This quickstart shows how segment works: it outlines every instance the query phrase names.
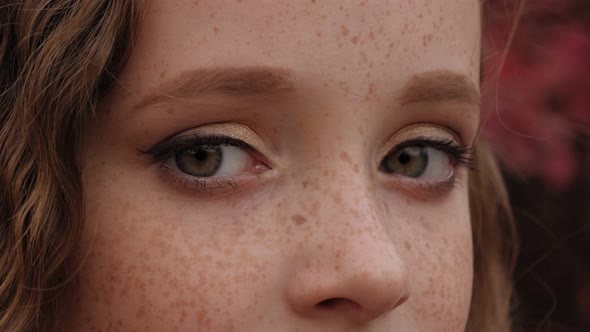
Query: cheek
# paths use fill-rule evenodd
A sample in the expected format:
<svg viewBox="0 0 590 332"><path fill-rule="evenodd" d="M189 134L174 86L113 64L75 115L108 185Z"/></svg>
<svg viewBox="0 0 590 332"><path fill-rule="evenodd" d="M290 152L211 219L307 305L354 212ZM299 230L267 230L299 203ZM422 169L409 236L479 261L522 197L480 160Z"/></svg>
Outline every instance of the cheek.
<svg viewBox="0 0 590 332"><path fill-rule="evenodd" d="M473 262L472 241L469 212L466 199L458 199L453 203L449 203L436 209L421 209L419 213L411 217L412 223L405 224L402 231L406 239L400 240L404 245L407 265L414 280L411 298L407 305L417 321L426 317L430 317L431 330L443 330L456 331L463 330L467 321L471 299L473 272Z"/></svg>
<svg viewBox="0 0 590 332"><path fill-rule="evenodd" d="M115 326L123 330L144 329L147 325L152 330L189 329L197 326L205 330L231 330L240 324L238 313L259 310L260 286L270 283L262 272L270 269L268 249L258 244L266 231L262 229L245 230L242 226L251 216L229 222L209 211L175 205L169 196L146 187L141 193L133 192L126 188L139 188L138 183L133 183L133 177L108 171L109 176L99 176L102 171L93 172L93 179L85 184L86 218L82 243L77 260L84 263L71 292L70 304L73 330L85 330Z"/></svg>

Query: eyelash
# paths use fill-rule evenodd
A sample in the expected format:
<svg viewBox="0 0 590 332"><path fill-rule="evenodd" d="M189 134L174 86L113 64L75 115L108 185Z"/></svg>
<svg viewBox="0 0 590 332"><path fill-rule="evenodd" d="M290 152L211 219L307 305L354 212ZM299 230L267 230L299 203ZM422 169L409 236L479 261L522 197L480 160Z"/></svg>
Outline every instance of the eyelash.
<svg viewBox="0 0 590 332"><path fill-rule="evenodd" d="M146 151L141 151L142 153L151 155L156 162L163 162L172 157L177 153L196 145L210 146L211 147L223 145L229 145L241 148L251 153L257 154L257 151L251 146L243 141L226 136L220 135L193 135L188 137L172 138L167 140Z"/></svg>
<svg viewBox="0 0 590 332"><path fill-rule="evenodd" d="M257 157L261 157L257 150L243 141L222 135L193 135L168 139L146 151L139 150L143 154L150 155L154 164L159 164L159 171L182 187L192 192L209 192L228 189L233 190L238 189L240 182L239 177L207 178L200 178L177 174L179 171L172 169L165 163L177 153L194 146L199 145L209 147L215 147L223 145L229 145L241 148ZM429 147L448 154L452 159L455 166L463 166L470 170L475 170L475 159L472 152L472 147L458 144L450 139L436 139L424 137L420 137L400 143L389 151L387 155L408 147ZM408 179L413 182L422 190L430 192L438 192L446 188L450 189L458 183L454 176L446 182L427 182Z"/></svg>
<svg viewBox="0 0 590 332"><path fill-rule="evenodd" d="M446 153L450 155L457 165L466 167L470 170L475 170L476 161L473 153L473 149L471 146L463 145L459 145L450 139L435 139L423 137L412 139L399 144L389 151L388 154L409 147L420 147L424 148L429 147Z"/></svg>

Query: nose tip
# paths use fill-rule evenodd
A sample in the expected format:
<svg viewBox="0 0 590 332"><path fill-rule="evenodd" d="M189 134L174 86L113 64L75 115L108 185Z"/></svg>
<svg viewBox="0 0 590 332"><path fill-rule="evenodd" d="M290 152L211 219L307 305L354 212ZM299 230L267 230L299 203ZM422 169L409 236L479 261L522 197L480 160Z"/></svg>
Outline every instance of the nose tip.
<svg viewBox="0 0 590 332"><path fill-rule="evenodd" d="M321 193L338 193L337 199L331 200L321 196L309 195L302 198L302 202L318 200L324 203L314 213L315 222L310 222L292 237L301 240L290 252L285 282L288 305L300 318L313 320L332 321L328 325L364 325L393 311L407 301L410 295L410 282L402 251L398 250L396 243L397 237L392 235L390 225L396 222L380 206L378 197L370 178L344 174L338 181L319 179L318 183L327 183Z"/></svg>
<svg viewBox="0 0 590 332"><path fill-rule="evenodd" d="M385 315L406 302L409 297L409 293L404 270L400 269L396 271L380 272L375 271L360 273L343 273L333 274L323 273L313 274L301 273L297 276L298 280L293 283L289 296L292 307L301 315L316 318L322 318L343 319L362 324L376 319Z"/></svg>

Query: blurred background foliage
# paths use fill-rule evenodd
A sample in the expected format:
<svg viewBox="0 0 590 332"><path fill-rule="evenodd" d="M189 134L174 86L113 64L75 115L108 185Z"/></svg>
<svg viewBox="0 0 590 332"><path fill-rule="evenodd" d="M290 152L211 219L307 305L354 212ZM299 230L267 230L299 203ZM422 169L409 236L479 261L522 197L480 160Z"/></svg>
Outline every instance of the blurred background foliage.
<svg viewBox="0 0 590 332"><path fill-rule="evenodd" d="M590 331L590 0L485 0L482 82L483 134L491 144L502 165L517 220L520 239L520 255L515 275L517 321L525 331Z"/></svg>

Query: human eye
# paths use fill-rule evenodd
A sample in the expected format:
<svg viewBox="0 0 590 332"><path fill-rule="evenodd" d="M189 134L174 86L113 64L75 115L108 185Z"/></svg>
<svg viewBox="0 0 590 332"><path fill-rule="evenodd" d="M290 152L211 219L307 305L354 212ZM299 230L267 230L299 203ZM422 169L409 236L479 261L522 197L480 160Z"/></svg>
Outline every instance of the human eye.
<svg viewBox="0 0 590 332"><path fill-rule="evenodd" d="M443 185L450 185L454 184L457 167L462 166L472 168L473 162L471 155L471 148L460 144L450 139L434 138L415 138L403 142L399 144L386 154L380 163L379 170L384 173L389 175L393 175L404 180L411 181L417 184L428 185L432 187Z"/></svg>
<svg viewBox="0 0 590 332"><path fill-rule="evenodd" d="M192 192L199 192L216 193L230 189L234 189L253 180L259 175L270 168L263 161L262 155L248 143L241 138L233 137L223 133L201 133L197 131L179 134L158 144L146 152L151 155L159 166L158 170L165 179Z"/></svg>

